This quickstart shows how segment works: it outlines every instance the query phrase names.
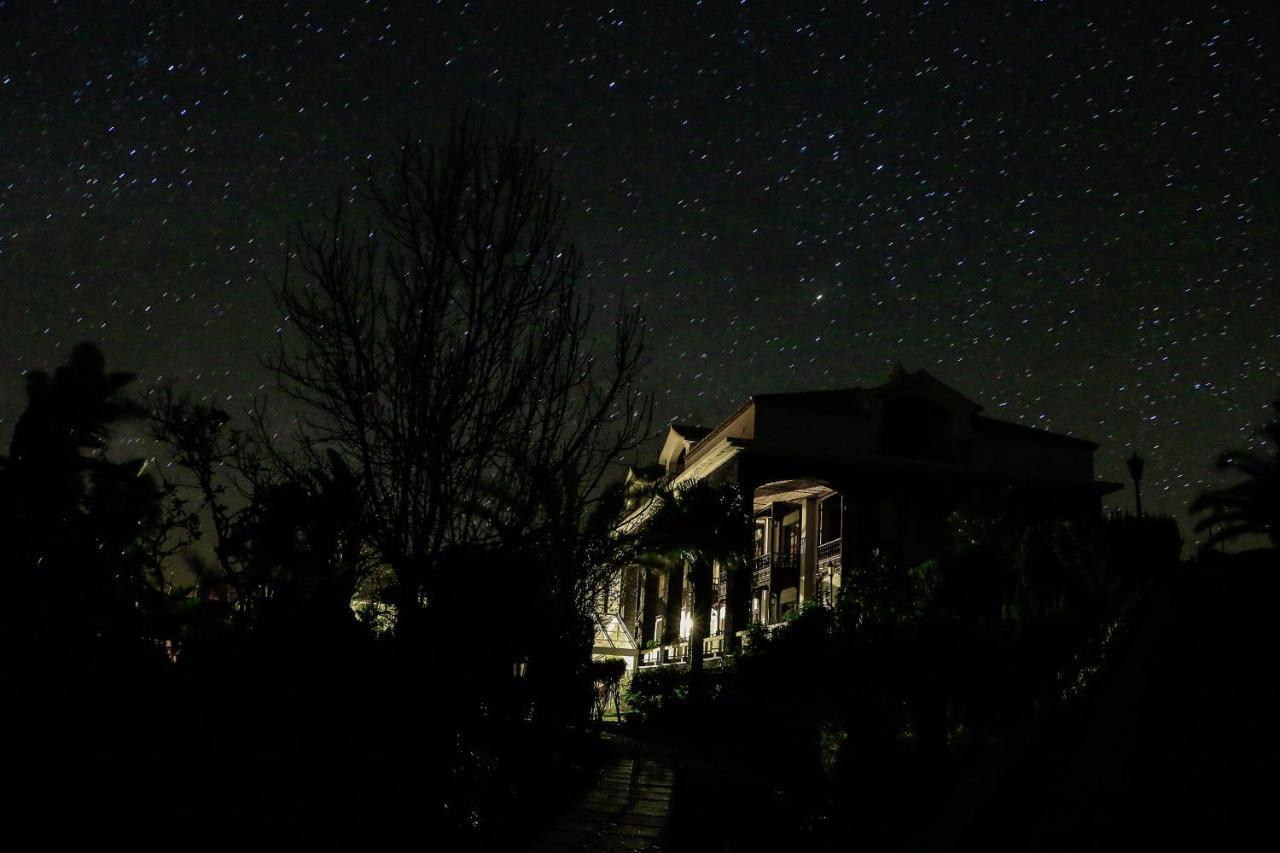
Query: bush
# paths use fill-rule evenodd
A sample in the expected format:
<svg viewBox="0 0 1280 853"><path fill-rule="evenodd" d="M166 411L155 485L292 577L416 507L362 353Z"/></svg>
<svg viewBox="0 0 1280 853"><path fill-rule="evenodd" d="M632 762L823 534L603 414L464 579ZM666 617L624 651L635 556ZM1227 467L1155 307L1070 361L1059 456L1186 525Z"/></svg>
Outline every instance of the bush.
<svg viewBox="0 0 1280 853"><path fill-rule="evenodd" d="M624 692L626 703L631 710L640 714L647 721L652 722L671 717L678 707L685 703L689 695L689 672L676 667L656 667L635 672Z"/></svg>
<svg viewBox="0 0 1280 853"><path fill-rule="evenodd" d="M594 660L589 664L588 673L594 686L593 715L596 720L601 720L611 706L616 711L620 710L618 701L622 681L627 671L626 662L621 658L605 658L600 660Z"/></svg>
<svg viewBox="0 0 1280 853"><path fill-rule="evenodd" d="M1183 542L1176 520L1168 515L1138 517L1128 514L1115 514L1108 519L1104 528L1104 545L1106 565L1109 573L1124 580L1139 581L1158 577L1176 569L1179 564Z"/></svg>

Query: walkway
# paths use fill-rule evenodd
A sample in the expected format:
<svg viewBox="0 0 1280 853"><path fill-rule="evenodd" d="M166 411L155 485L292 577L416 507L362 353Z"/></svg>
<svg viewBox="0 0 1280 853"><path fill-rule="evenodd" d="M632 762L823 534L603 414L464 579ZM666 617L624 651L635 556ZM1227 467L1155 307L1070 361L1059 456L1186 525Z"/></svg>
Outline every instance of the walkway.
<svg viewBox="0 0 1280 853"><path fill-rule="evenodd" d="M632 741L611 737L621 752L620 757L604 769L593 787L541 838L530 849L532 853L564 853L571 851L661 851L663 833L671 806L674 772L668 764L648 754Z"/></svg>

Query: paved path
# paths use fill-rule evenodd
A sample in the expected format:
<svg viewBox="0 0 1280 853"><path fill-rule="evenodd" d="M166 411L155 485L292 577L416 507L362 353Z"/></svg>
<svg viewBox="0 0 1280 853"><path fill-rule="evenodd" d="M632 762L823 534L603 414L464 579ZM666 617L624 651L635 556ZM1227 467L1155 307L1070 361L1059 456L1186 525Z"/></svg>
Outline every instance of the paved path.
<svg viewBox="0 0 1280 853"><path fill-rule="evenodd" d="M604 769L593 787L541 838L529 849L534 853L563 853L569 851L660 851L671 803L674 773L667 763L645 756L637 746L624 742L619 744L623 754Z"/></svg>

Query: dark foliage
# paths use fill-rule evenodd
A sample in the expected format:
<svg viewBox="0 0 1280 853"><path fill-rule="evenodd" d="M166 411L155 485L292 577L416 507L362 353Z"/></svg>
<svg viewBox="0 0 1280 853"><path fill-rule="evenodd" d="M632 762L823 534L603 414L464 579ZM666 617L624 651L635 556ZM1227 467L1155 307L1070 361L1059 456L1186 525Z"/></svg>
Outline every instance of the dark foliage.
<svg viewBox="0 0 1280 853"><path fill-rule="evenodd" d="M626 662L620 658L608 658L590 663L589 672L595 692L593 711L596 720L603 720L606 714L612 711L615 715L620 712L622 683L627 671Z"/></svg>
<svg viewBox="0 0 1280 853"><path fill-rule="evenodd" d="M301 234L278 296L291 330L273 362L301 429L282 439L262 404L238 428L230 414L164 386L152 390L145 407L123 395L132 375L106 372L100 352L84 344L55 375L30 374L28 406L0 469L0 541L9 553L4 629L19 717L31 743L17 758L30 795L22 801L50 848L82 845L56 811L69 808L99 839L128 838L133 846L191 845L276 844L356 848L400 842L457 848L509 849L587 779L594 755L565 724L586 721L602 684L606 700L617 693L622 673L592 665L590 603L615 561L622 489L607 484L613 467L646 433L649 401L634 388L643 326L631 311L601 324L577 284L579 261L563 234L562 203L533 145L464 114L443 146L404 145L389 176L369 175L366 200L376 222L354 229L340 206L325 234ZM116 460L107 440L130 420L161 447L168 464L158 484L139 460Z"/></svg>
<svg viewBox="0 0 1280 853"><path fill-rule="evenodd" d="M9 456L0 460L0 538L5 552L6 588L3 629L12 643L43 655L83 654L88 646L159 648L169 633L167 587L161 567L184 520L171 514L167 495L148 473L144 459L116 459L109 453L112 433L142 415L140 407L123 393L134 377L130 373L106 372L103 354L92 344L81 344L52 376L38 369L27 374L27 408L15 425Z"/></svg>
<svg viewBox="0 0 1280 853"><path fill-rule="evenodd" d="M939 559L909 568L879 556L846 568L835 609L809 605L771 632L757 625L748 631L746 651L727 668L707 673L713 685L705 710L689 701L691 674L672 668L639 671L632 680L627 700L646 722L692 749L707 749L707 744L763 746L749 751L750 761L734 746L716 749L708 759L727 769L719 779L725 803L772 814L776 838L757 825L739 836L723 826L731 849L750 849L758 843L860 841L875 849L898 845L927 818L936 817L963 774L1070 696L1082 667L1092 666L1091 650L1139 585L1175 572L1180 539L1171 520L1118 518L1104 522L1047 523L1024 520L986 506L969 508L951 518L953 547ZM715 738L700 737L711 727Z"/></svg>
<svg viewBox="0 0 1280 853"><path fill-rule="evenodd" d="M1180 563L1183 541L1176 520L1167 515L1137 517L1123 513L1110 518L1104 530L1104 557L1106 569L1112 576L1133 582L1158 578L1176 570Z"/></svg>
<svg viewBox="0 0 1280 853"><path fill-rule="evenodd" d="M634 713L641 715L649 722L669 724L669 720L680 713L689 692L689 677L687 672L673 667L659 667L639 671L634 674L627 686L625 695L628 706Z"/></svg>
<svg viewBox="0 0 1280 853"><path fill-rule="evenodd" d="M740 490L735 485L696 480L677 487L661 486L646 498L649 509L628 534L626 545L640 562L665 568L674 567L689 577L694 596L690 633L691 667L696 674L703 668L703 640L708 636L714 565L718 563L721 571L732 577L742 571L747 562L747 551L739 545L750 541L753 523Z"/></svg>
<svg viewBox="0 0 1280 853"><path fill-rule="evenodd" d="M1268 538L1272 545L1280 545L1280 399L1271 404L1276 416L1261 429L1262 436L1274 446L1269 452L1228 451L1219 456L1217 463L1220 470L1240 475L1243 479L1235 485L1221 489L1207 491L1192 504L1191 511L1206 516L1196 524L1196 531L1210 533L1202 545L1207 549L1228 541L1252 536Z"/></svg>

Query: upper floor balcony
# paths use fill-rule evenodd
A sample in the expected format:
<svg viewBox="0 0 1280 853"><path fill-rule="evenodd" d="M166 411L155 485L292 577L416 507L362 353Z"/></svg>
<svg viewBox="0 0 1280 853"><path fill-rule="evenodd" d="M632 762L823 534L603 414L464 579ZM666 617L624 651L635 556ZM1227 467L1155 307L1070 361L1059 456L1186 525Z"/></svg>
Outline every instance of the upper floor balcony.
<svg viewBox="0 0 1280 853"><path fill-rule="evenodd" d="M752 584L753 589L764 587L772 588L776 581L779 585L793 584L798 576L800 561L798 553L776 553L757 556L753 567Z"/></svg>

